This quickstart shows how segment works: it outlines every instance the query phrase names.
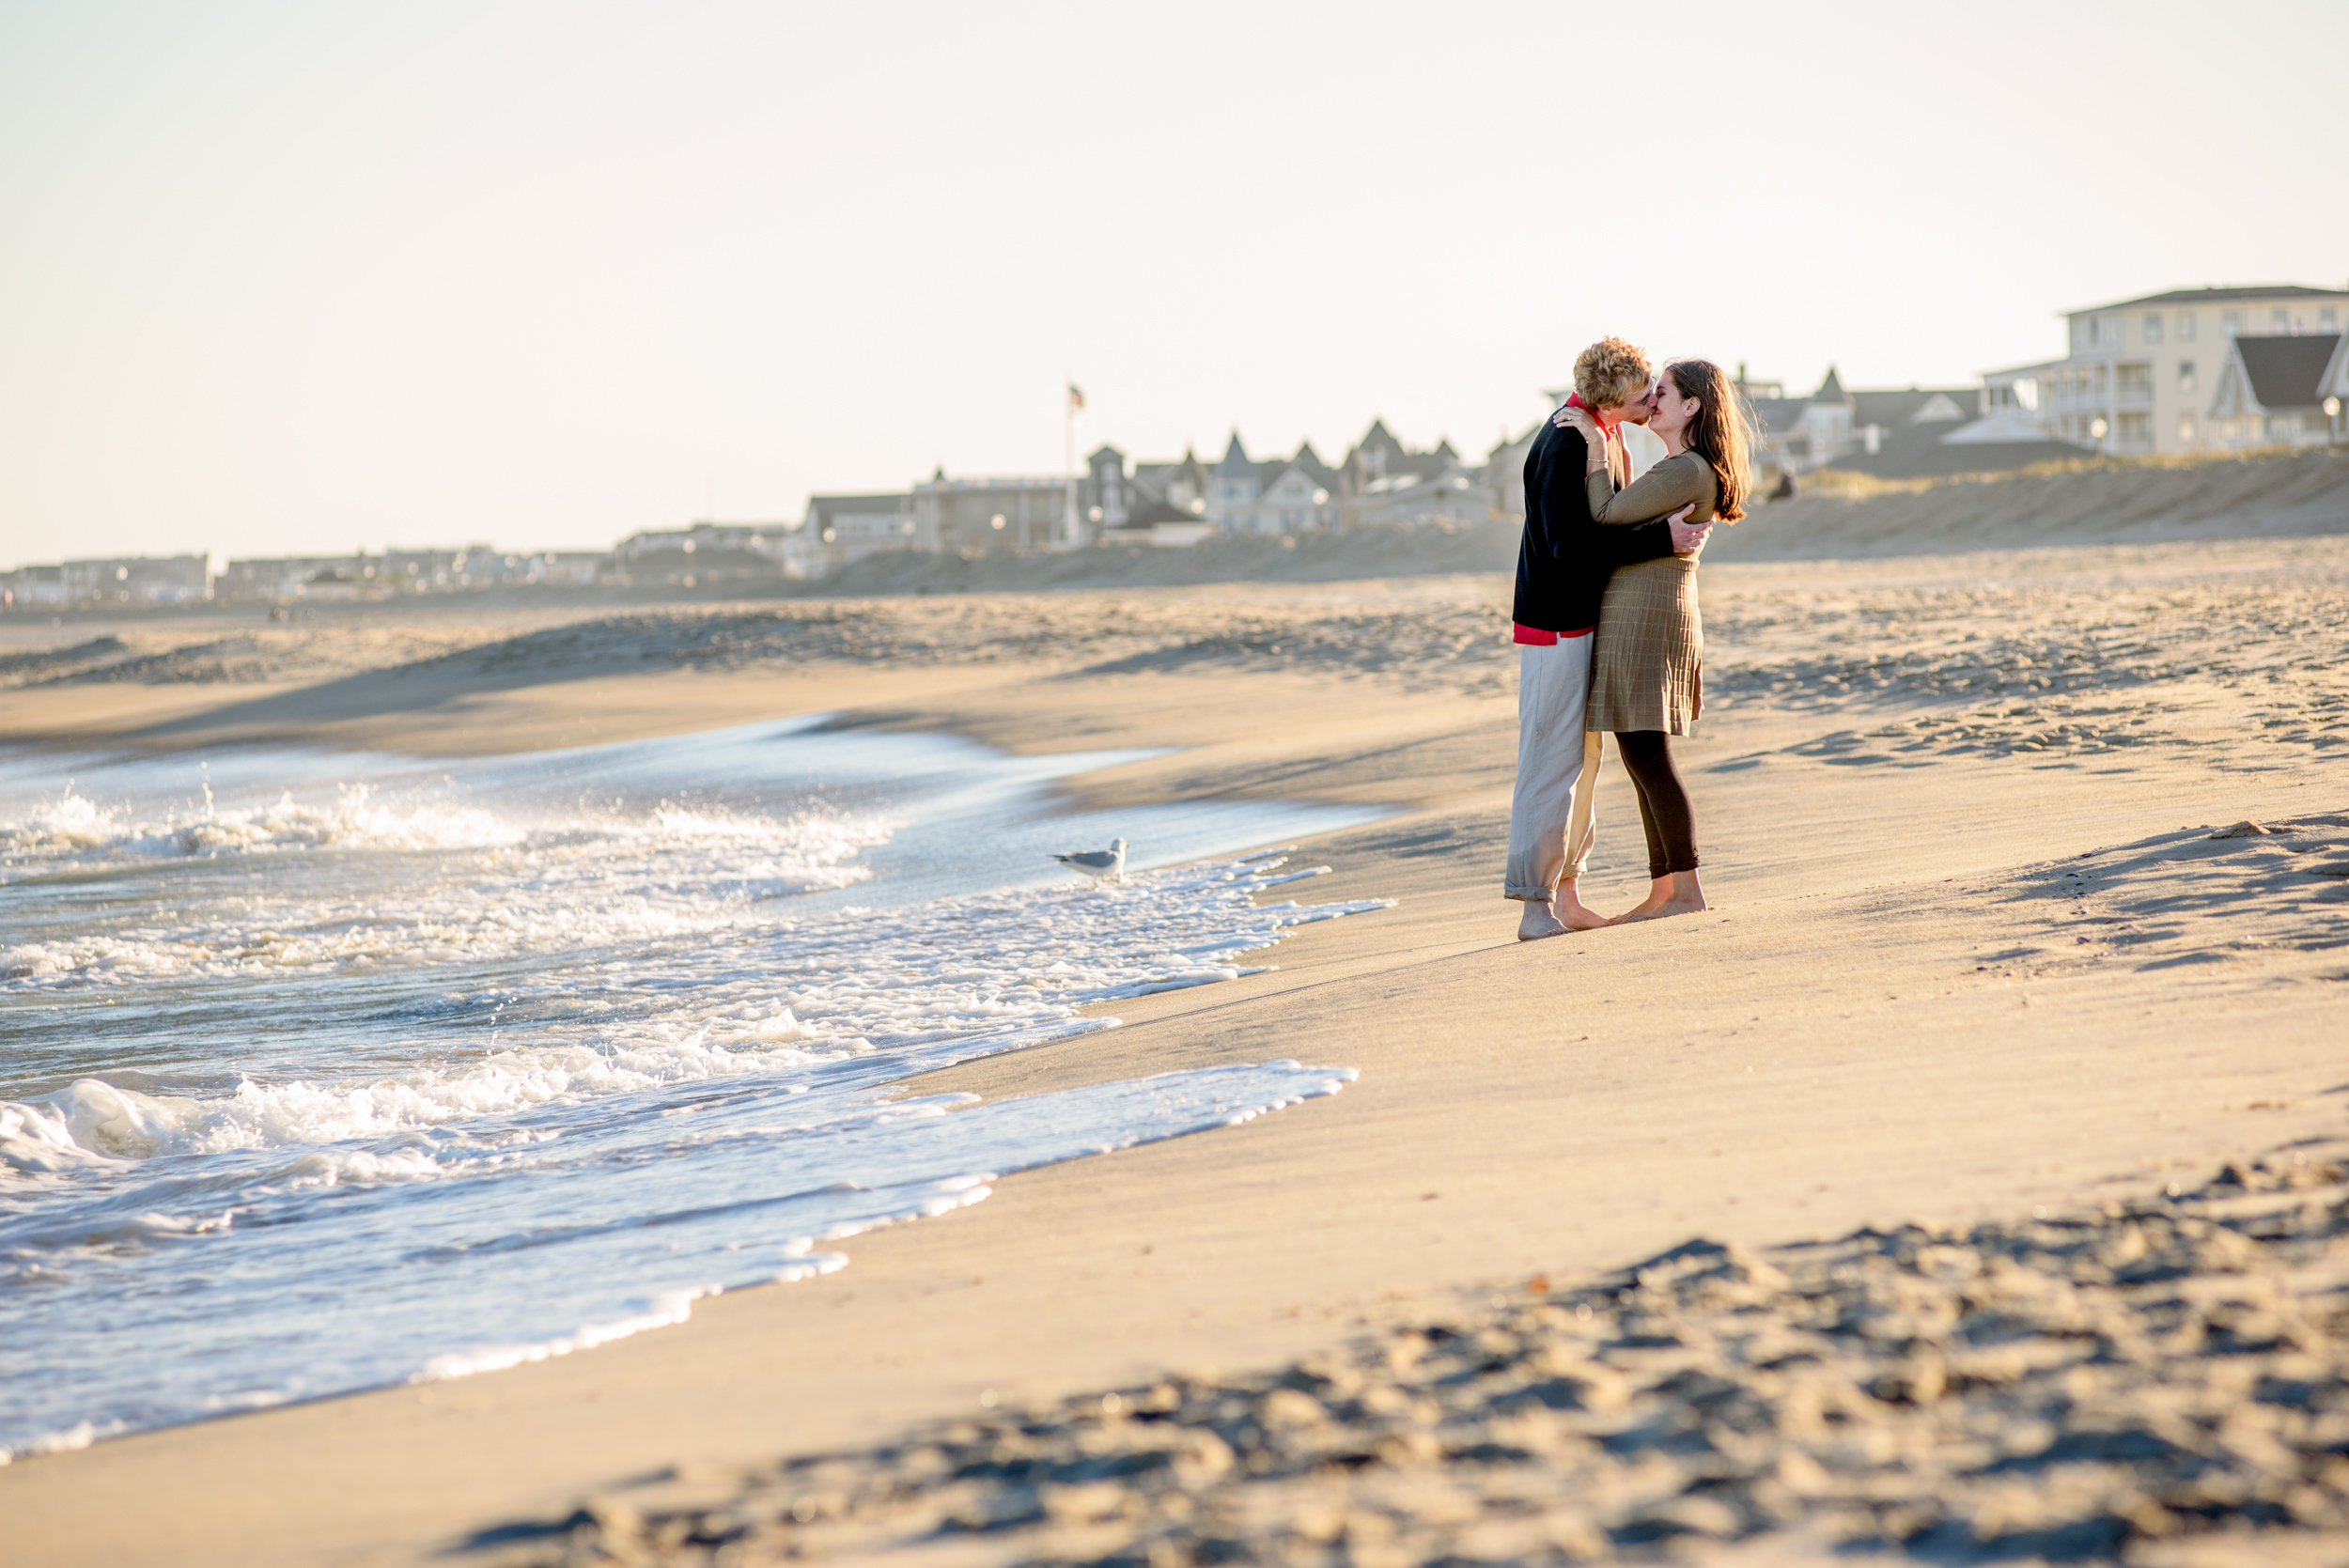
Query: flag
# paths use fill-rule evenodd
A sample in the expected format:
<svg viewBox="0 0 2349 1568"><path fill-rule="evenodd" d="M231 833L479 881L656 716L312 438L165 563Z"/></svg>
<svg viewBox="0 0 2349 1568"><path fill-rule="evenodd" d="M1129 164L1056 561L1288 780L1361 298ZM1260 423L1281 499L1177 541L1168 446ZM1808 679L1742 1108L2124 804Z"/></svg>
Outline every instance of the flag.
<svg viewBox="0 0 2349 1568"><path fill-rule="evenodd" d="M1085 396L1081 390L1072 380L1067 386L1068 408L1070 412L1082 411L1085 406Z"/></svg>

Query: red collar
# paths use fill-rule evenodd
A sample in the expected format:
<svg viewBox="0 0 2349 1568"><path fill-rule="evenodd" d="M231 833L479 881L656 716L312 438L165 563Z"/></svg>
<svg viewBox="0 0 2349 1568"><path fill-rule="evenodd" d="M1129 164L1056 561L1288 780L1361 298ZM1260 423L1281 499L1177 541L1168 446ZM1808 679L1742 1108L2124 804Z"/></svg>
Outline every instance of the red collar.
<svg viewBox="0 0 2349 1568"><path fill-rule="evenodd" d="M1599 411L1585 402L1577 392L1569 395L1567 406L1581 409L1590 413L1595 422L1598 424L1604 436L1610 439L1617 438L1620 422L1609 422L1600 414Z"/></svg>

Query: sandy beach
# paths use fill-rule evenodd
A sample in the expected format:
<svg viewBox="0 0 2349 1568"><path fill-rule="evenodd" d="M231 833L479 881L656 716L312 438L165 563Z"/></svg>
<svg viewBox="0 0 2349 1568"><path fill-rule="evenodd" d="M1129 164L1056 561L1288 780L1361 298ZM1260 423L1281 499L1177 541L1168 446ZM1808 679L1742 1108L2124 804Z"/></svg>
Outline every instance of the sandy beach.
<svg viewBox="0 0 2349 1568"><path fill-rule="evenodd" d="M1118 1004L1123 1028L954 1069L925 1086L999 1098L1183 1067L1285 1058L1360 1071L1344 1093L1241 1126L1009 1177L979 1206L853 1240L842 1273L702 1301L689 1323L541 1363L146 1433L0 1467L9 1562L226 1564L775 1560L791 1554L927 1562L1579 1560L1664 1552L1788 1561L1833 1551L2169 1560L2337 1560L2349 1546L2342 1063L2349 988L2349 567L2329 537L2261 537L1707 563L1707 719L1685 751L1713 912L1523 945L1499 888L1515 747L1515 671L1499 574L496 613L357 607L292 625L195 619L0 627L0 741L87 748L297 743L457 756L678 733L785 715L965 735L1014 753L1167 748L1074 782L1082 801L1108 808L1217 796L1380 804L1393 815L1299 845L1316 898L1395 902L1289 938L1262 974ZM1610 753L1590 895L1613 911L1645 889L1637 815Z"/></svg>

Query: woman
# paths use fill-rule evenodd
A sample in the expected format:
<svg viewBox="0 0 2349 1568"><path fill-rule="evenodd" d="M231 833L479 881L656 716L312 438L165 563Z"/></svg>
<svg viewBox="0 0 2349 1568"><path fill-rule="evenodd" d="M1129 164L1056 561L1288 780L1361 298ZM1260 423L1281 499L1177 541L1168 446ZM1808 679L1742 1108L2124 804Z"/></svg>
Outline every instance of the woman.
<svg viewBox="0 0 2349 1568"><path fill-rule="evenodd" d="M1626 565L1612 573L1601 602L1586 723L1592 731L1611 731L1638 795L1648 846L1651 890L1646 899L1611 924L1699 911L1708 908L1699 879L1692 809L1671 755L1669 736L1688 734L1702 711L1702 632L1696 588L1697 556L1676 555ZM1745 430L1733 389L1718 365L1697 359L1668 364L1657 382L1656 408L1645 427L1664 442L1668 457L1621 492L1615 492L1594 422L1579 408L1563 410L1557 422L1581 430L1594 456L1585 474L1594 520L1611 526L1647 522L1688 508L1689 523L1739 520L1750 484Z"/></svg>

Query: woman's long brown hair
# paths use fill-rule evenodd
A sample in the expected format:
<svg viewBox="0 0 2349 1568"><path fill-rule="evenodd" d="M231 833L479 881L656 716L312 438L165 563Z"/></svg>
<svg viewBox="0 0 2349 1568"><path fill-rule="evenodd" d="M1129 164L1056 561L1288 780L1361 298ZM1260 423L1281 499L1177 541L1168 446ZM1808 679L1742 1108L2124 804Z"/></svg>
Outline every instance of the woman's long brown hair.
<svg viewBox="0 0 2349 1568"><path fill-rule="evenodd" d="M1715 511L1719 521L1734 523L1742 518L1750 485L1748 440L1744 415L1735 388L1717 364L1702 360L1683 360L1667 365L1664 370L1685 397L1697 399L1702 405L1684 433L1684 445L1707 459L1716 474L1718 493Z"/></svg>

